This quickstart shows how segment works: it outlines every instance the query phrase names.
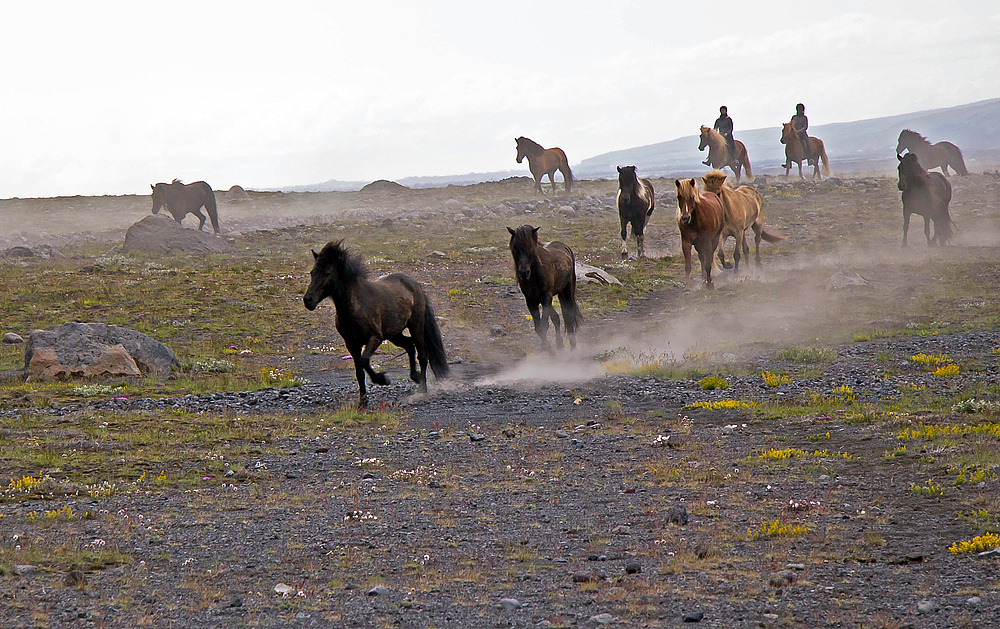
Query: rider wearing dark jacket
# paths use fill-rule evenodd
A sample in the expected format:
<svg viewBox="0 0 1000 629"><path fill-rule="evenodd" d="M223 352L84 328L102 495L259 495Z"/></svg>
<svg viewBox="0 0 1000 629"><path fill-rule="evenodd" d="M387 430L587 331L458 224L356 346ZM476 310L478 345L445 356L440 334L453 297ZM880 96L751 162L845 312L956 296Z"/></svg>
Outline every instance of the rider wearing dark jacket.
<svg viewBox="0 0 1000 629"><path fill-rule="evenodd" d="M799 138L802 143L803 149L809 165L814 165L814 161L812 157L812 152L807 132L808 126L808 119L804 111L804 104L800 103L796 105L796 114L792 116L790 121ZM790 167L790 162L787 166Z"/></svg>
<svg viewBox="0 0 1000 629"><path fill-rule="evenodd" d="M733 120L728 116L727 107L724 105L720 107L720 116L715 122L713 128L720 133L726 141L732 159L736 158L735 142L733 136ZM706 159L702 164L710 165L710 159Z"/></svg>

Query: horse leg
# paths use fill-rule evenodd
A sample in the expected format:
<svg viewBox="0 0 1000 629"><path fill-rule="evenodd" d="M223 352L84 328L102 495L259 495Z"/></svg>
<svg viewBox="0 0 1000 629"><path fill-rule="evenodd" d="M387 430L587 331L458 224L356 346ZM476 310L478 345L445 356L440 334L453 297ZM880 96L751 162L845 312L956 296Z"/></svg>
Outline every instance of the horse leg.
<svg viewBox="0 0 1000 629"><path fill-rule="evenodd" d="M645 254L644 253L644 236L641 232L634 237L636 237L638 253L638 258L643 258Z"/></svg>
<svg viewBox="0 0 1000 629"><path fill-rule="evenodd" d="M712 267L713 266L712 261L715 252L707 249L709 248L704 246L705 252L700 248L697 249L701 266L702 266L702 273L706 287L713 290L714 286L711 275ZM722 244L716 239L717 247L715 248L721 248L717 245Z"/></svg>
<svg viewBox="0 0 1000 629"><path fill-rule="evenodd" d="M418 383L420 392L426 392L425 369L421 372L417 372L416 349L415 337L407 337L401 333L389 338L392 343L402 348L407 352L409 360L410 378L413 382ZM411 328L411 334L415 334Z"/></svg>
<svg viewBox="0 0 1000 629"><path fill-rule="evenodd" d="M382 343L382 339L373 335L368 341L362 354L359 361L364 369L368 374L374 384L383 385L388 385L390 381L384 372L375 372L371 366L371 358Z"/></svg>
<svg viewBox="0 0 1000 629"><path fill-rule="evenodd" d="M761 259L759 253L759 247L762 239L763 227L759 222L755 222L752 226L755 236L755 262L758 267L761 263ZM749 258L749 247L747 246L746 254Z"/></svg>
<svg viewBox="0 0 1000 629"><path fill-rule="evenodd" d="M690 291L690 277L692 269L692 260L691 251L692 243L686 241L682 241L682 251L685 261L685 292Z"/></svg>
<svg viewBox="0 0 1000 629"><path fill-rule="evenodd" d="M553 352L547 340L548 320L543 316L545 311L540 311L539 307L540 303L529 303L528 308L532 318L534 329L536 333L542 342L543 348L550 353Z"/></svg>
<svg viewBox="0 0 1000 629"><path fill-rule="evenodd" d="M627 242L628 218L621 216L621 236L622 240L621 251L621 259L626 260L628 257ZM634 226L633 231L634 233Z"/></svg>
<svg viewBox="0 0 1000 629"><path fill-rule="evenodd" d="M733 263L727 262L724 251L724 245L725 237L720 242L720 246L717 253L718 258L723 268L728 269L733 268ZM736 245L737 251L739 247L739 244L737 241ZM734 250L734 258L736 257L736 253Z"/></svg>
<svg viewBox="0 0 1000 629"><path fill-rule="evenodd" d="M542 175L538 175L540 176L534 177L535 181L535 190L540 193L544 195L545 194L543 189L542 188L541 183Z"/></svg>
<svg viewBox="0 0 1000 629"><path fill-rule="evenodd" d="M930 219L924 216L924 231L928 246L933 246L934 243L930 235Z"/></svg>
<svg viewBox="0 0 1000 629"><path fill-rule="evenodd" d="M546 295L543 307L543 317L547 317L552 323L555 333L557 349L562 349L564 346L561 333L561 322L558 314L552 305L553 295Z"/></svg>
<svg viewBox="0 0 1000 629"><path fill-rule="evenodd" d="M574 296L575 284L571 284L565 288L563 292L559 294L560 307L562 311L565 324L566 334L569 340L571 350L576 349L576 344L575 331L579 323L576 319L576 313L577 307L574 301Z"/></svg>
<svg viewBox="0 0 1000 629"><path fill-rule="evenodd" d="M738 273L740 261L742 256L741 253L741 249L746 248L747 249L746 253L747 257L749 253L745 238L745 233L741 232L738 237L735 237L733 259L734 257L734 271ZM720 252L723 248L722 244L720 241Z"/></svg>
<svg viewBox="0 0 1000 629"><path fill-rule="evenodd" d="M951 176L950 175L948 165L947 163L943 163L941 167L943 174L947 177Z"/></svg>
<svg viewBox="0 0 1000 629"><path fill-rule="evenodd" d="M199 231L202 231L204 226L206 222L206 217L201 211L199 207L191 212L193 214L197 216L199 220Z"/></svg>
<svg viewBox="0 0 1000 629"><path fill-rule="evenodd" d="M346 343L348 351L352 358L355 364L356 378L358 384L359 392L358 408L364 410L367 406L366 374L365 369L362 363L362 356L363 344L352 343Z"/></svg>
<svg viewBox="0 0 1000 629"><path fill-rule="evenodd" d="M548 173L548 177L549 177L553 195L557 195L556 186L556 182L554 181L554 177L555 171L553 170L552 172Z"/></svg>
<svg viewBox="0 0 1000 629"><path fill-rule="evenodd" d="M909 226L910 220L910 212L904 211L903 234L903 239L901 247L905 248L907 245L907 234Z"/></svg>
<svg viewBox="0 0 1000 629"><path fill-rule="evenodd" d="M804 181L804 177L802 171L802 162L800 161L798 162L797 162L800 179Z"/></svg>

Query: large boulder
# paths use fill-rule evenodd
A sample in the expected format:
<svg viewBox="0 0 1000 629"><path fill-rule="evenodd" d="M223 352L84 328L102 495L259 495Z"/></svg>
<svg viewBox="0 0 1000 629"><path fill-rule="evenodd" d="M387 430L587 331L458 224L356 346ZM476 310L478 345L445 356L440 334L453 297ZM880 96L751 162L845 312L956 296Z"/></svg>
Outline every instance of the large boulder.
<svg viewBox="0 0 1000 629"><path fill-rule="evenodd" d="M249 196L243 187L237 184L232 186L226 193L226 199L227 203L236 204L245 202L249 200Z"/></svg>
<svg viewBox="0 0 1000 629"><path fill-rule="evenodd" d="M139 332L126 328L100 323L63 323L51 331L35 330L29 336L25 349L24 375L32 379L118 376L165 375L179 366L179 361L170 349L161 343Z"/></svg>
<svg viewBox="0 0 1000 629"><path fill-rule="evenodd" d="M231 251L232 247L228 242L209 232L185 228L167 216L161 215L149 215L130 227L126 234L123 252L138 251L153 253L165 253L173 251L192 253L219 253Z"/></svg>

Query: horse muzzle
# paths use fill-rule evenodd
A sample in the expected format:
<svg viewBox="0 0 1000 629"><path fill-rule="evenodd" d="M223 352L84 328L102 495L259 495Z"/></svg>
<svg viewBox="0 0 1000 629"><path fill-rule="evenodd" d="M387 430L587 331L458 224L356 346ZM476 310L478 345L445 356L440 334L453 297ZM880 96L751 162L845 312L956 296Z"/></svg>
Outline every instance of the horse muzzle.
<svg viewBox="0 0 1000 629"><path fill-rule="evenodd" d="M688 214L690 215L681 216L680 221L685 225L690 225L690 224L692 220L692 215Z"/></svg>
<svg viewBox="0 0 1000 629"><path fill-rule="evenodd" d="M307 294L303 298L303 304L307 310L312 311L317 307L318 303L315 298Z"/></svg>

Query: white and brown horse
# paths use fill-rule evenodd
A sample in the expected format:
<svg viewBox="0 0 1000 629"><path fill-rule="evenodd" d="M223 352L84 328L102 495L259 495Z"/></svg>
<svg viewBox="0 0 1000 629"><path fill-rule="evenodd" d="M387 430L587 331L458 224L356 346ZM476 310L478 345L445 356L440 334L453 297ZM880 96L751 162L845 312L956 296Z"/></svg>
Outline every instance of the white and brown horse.
<svg viewBox="0 0 1000 629"><path fill-rule="evenodd" d="M641 259L644 255L644 229L654 209L654 192L651 182L647 179L640 179L636 174L635 166L618 166L619 188L616 201L620 219L622 244L621 251L622 260L628 258L627 241L627 230L630 223L637 243L637 257Z"/></svg>

